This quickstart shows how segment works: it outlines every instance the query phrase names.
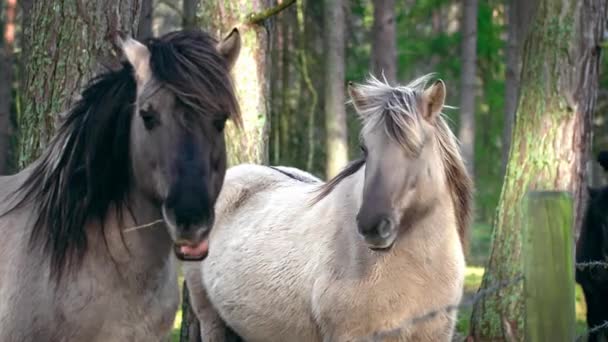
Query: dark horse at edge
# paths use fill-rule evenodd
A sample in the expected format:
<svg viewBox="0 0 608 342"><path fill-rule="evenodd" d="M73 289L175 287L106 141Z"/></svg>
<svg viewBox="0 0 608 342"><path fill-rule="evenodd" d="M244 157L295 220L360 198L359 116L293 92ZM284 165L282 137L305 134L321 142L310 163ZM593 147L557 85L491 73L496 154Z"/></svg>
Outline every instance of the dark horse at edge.
<svg viewBox="0 0 608 342"><path fill-rule="evenodd" d="M576 263L603 262L608 262L608 186L589 189L589 201L576 249ZM603 266L592 266L590 267L576 267L576 280L581 286L585 295L587 310L587 324L590 329L608 321L608 268ZM608 329L603 329L597 332L589 334L588 341L593 342L608 341ZM608 151L601 151L598 156L597 160L604 170L608 172Z"/></svg>

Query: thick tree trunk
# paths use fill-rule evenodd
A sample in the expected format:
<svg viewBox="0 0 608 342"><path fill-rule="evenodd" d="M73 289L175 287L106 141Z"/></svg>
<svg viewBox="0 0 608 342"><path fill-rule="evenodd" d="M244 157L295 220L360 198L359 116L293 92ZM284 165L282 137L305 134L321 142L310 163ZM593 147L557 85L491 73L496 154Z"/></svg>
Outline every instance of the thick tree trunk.
<svg viewBox="0 0 608 342"><path fill-rule="evenodd" d="M141 0L141 10L138 28L137 35L137 40L144 41L149 38L153 38L153 0Z"/></svg>
<svg viewBox="0 0 608 342"><path fill-rule="evenodd" d="M376 77L385 77L391 83L395 83L397 70L396 64L397 58L396 45L395 10L395 0L374 0L374 19L372 31L371 70Z"/></svg>
<svg viewBox="0 0 608 342"><path fill-rule="evenodd" d="M268 162L268 121L270 84L269 69L270 58L269 47L270 40L269 29L273 24L272 20L268 20L258 23L249 23L251 14L262 12L274 3L270 0L231 0L229 1L202 1L199 10L199 18L203 28L210 30L219 38L228 33L235 26L239 27L242 39L242 48L238 59L233 71L237 92L243 118L243 130L237 131L232 124L227 125L226 138L228 145L228 156L230 166L246 162L262 164Z"/></svg>
<svg viewBox="0 0 608 342"><path fill-rule="evenodd" d="M67 109L77 97L84 83L105 64L115 60L112 56L112 40L118 30L130 35L136 32L141 4L141 0L68 0L58 4L53 1L30 1L24 3L23 42L22 60L23 65L21 114L18 119L19 131L19 166L24 167L37 157L53 133L57 115Z"/></svg>
<svg viewBox="0 0 608 342"><path fill-rule="evenodd" d="M474 176L474 158L475 136L475 114L476 84L477 39L477 24L478 0L463 0L463 11L461 24L462 30L462 39L461 52L462 60L460 98L460 119L459 138L461 143L463 156L470 175Z"/></svg>
<svg viewBox="0 0 608 342"><path fill-rule="evenodd" d="M327 137L326 146L326 174L327 178L333 177L345 166L348 160L348 150L347 127L345 105L345 68L344 64L345 48L344 36L345 36L344 0L325 1L325 33L326 37L325 46L326 53L325 74L325 101L326 133Z"/></svg>
<svg viewBox="0 0 608 342"><path fill-rule="evenodd" d="M590 123L596 100L600 59L600 47L606 22L607 0L577 0L561 1L539 0L531 30L526 39L521 77L521 97L514 129L513 142L500 201L494 225L494 236L491 254L480 290L517 277L522 274L522 200L525 193L531 190L565 190L574 193L577 228L580 224L585 190L584 172L589 143ZM522 283L517 283L485 297L475 305L471 323L471 335L478 341L498 340L523 341L523 318Z"/></svg>
<svg viewBox="0 0 608 342"><path fill-rule="evenodd" d="M0 27L3 33L0 42L0 175L6 174L8 171L10 151L10 139L12 130L11 123L12 90L13 82L13 72L14 68L13 57L13 49L15 37L16 21L15 23L17 0L8 0L1 4L0 15L0 19L4 10L4 22L0 21Z"/></svg>
<svg viewBox="0 0 608 342"><path fill-rule="evenodd" d="M523 44L529 23L531 14L534 8L535 0L513 0L507 4L507 39L505 53L505 106L503 130L502 145L502 157L501 174L504 176L506 169L511 142L513 126L515 121L515 114L517 109L519 94L519 88L521 65L521 54Z"/></svg>
<svg viewBox="0 0 608 342"><path fill-rule="evenodd" d="M195 28L198 26L196 13L199 0L183 0L182 12L183 18L182 25L184 29L190 29Z"/></svg>

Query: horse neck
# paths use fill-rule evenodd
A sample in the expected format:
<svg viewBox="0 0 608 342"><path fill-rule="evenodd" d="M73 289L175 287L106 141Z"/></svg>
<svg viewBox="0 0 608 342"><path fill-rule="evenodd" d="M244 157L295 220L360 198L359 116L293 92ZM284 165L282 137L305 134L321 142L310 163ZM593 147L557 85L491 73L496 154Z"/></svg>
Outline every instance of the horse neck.
<svg viewBox="0 0 608 342"><path fill-rule="evenodd" d="M170 265L172 241L168 233L164 222L160 222L153 225L146 226L147 224L161 220L162 216L157 205L148 200L143 194L137 191L131 191L122 209L122 217L117 217L117 211L111 207L106 217L107 224L105 234L110 255L114 259L121 270L137 277L143 273L155 272Z"/></svg>

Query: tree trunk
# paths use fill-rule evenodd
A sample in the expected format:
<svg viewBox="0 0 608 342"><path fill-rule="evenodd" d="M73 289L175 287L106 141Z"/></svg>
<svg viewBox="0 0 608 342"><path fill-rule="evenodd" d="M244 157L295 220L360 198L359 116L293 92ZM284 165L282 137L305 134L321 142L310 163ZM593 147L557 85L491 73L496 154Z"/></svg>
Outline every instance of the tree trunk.
<svg viewBox="0 0 608 342"><path fill-rule="evenodd" d="M344 57L345 53L345 43L344 0L339 0L325 1L325 33L326 37L325 46L326 53L325 70L325 101L326 133L327 137L326 146L326 174L327 178L333 177L345 166L348 160L348 147L346 114L344 105L345 101L345 89L344 85L345 77Z"/></svg>
<svg viewBox="0 0 608 342"><path fill-rule="evenodd" d="M586 185L584 180L585 160L588 152L590 124L596 99L600 61L600 46L606 21L607 0L574 0L562 1L540 0L534 15L534 28L530 30L525 43L521 79L521 96L514 129L513 142L500 201L494 225L494 235L491 253L480 291L488 288L500 282L509 281L522 273L522 202L524 194L531 190L563 190L573 192L575 203L575 229L580 225ZM471 324L471 334L476 341L503 340L521 342L524 338L522 288L521 281L484 297L474 307Z"/></svg>
<svg viewBox="0 0 608 342"><path fill-rule="evenodd" d="M474 158L475 136L475 114L476 84L477 39L477 22L478 0L463 0L462 29L462 42L461 49L462 61L460 99L460 119L459 138L461 143L463 156L470 175L474 176Z"/></svg>
<svg viewBox="0 0 608 342"><path fill-rule="evenodd" d="M141 0L74 0L64 1L60 4L53 1L29 1L24 1L23 44L22 56L24 73L22 79L21 114L18 118L19 131L19 166L24 167L37 157L53 134L57 115L70 107L79 94L81 88L102 65L116 60L112 57L112 40L118 30L130 35L136 32Z"/></svg>
<svg viewBox="0 0 608 342"><path fill-rule="evenodd" d="M182 25L184 29L190 29L195 28L198 26L196 14L199 0L183 0L183 8L182 6L183 14L182 12L183 18Z"/></svg>
<svg viewBox="0 0 608 342"><path fill-rule="evenodd" d="M242 163L253 163L264 164L268 162L268 122L270 82L269 71L270 55L269 51L270 41L269 29L273 24L272 20L255 23L248 23L252 13L262 13L264 9L271 7L272 0L231 0L229 1L204 1L200 3L199 16L202 27L211 31L218 38L230 32L233 27L238 26L242 37L242 48L233 72L238 98L241 108L243 120L243 129L238 132L230 122L227 126L226 135L229 165L234 165Z"/></svg>
<svg viewBox="0 0 608 342"><path fill-rule="evenodd" d="M153 30L153 0L141 0L141 12L139 21L137 39L141 41L145 41L145 40L154 37Z"/></svg>
<svg viewBox="0 0 608 342"><path fill-rule="evenodd" d="M502 151L501 176L505 174L512 135L512 131L515 120L515 114L517 109L519 94L519 88L521 64L521 53L522 47L527 31L530 19L530 15L533 11L535 0L513 0L507 4L507 42L505 52L505 65L506 69L505 74L505 106L502 143Z"/></svg>
<svg viewBox="0 0 608 342"><path fill-rule="evenodd" d="M13 60L13 50L15 35L16 21L15 23L17 0L8 0L1 5L0 18L2 18L2 11L4 11L4 22L0 22L3 34L0 40L0 175L8 173L10 150L10 138L12 130L11 123L11 115L13 76L14 65Z"/></svg>
<svg viewBox="0 0 608 342"><path fill-rule="evenodd" d="M385 77L392 85L396 80L396 62L397 58L396 45L395 10L395 0L374 0L374 19L372 31L371 69L373 74L377 77Z"/></svg>

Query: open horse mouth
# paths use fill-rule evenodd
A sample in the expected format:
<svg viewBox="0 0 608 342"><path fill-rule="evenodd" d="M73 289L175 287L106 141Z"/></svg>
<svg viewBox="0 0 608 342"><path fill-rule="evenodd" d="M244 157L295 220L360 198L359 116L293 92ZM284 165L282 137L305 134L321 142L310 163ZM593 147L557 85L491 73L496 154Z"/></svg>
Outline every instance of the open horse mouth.
<svg viewBox="0 0 608 342"><path fill-rule="evenodd" d="M182 244L174 243L174 251L177 258L183 261L200 261L204 259L208 255L209 243L208 238L205 238L197 244Z"/></svg>

